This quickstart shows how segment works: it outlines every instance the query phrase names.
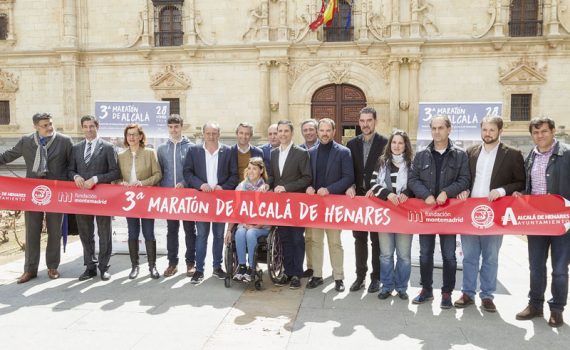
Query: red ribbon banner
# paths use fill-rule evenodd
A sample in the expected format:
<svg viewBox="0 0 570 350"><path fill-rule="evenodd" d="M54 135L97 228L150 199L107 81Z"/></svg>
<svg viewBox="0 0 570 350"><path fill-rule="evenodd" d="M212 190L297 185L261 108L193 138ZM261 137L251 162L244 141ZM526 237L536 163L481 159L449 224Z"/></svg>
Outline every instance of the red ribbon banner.
<svg viewBox="0 0 570 350"><path fill-rule="evenodd" d="M422 200L410 199L403 204L395 206L391 203L374 198L357 197L353 199L340 195L319 196L294 193L268 193L233 191L218 191L206 193L190 189L180 189L156 187L130 187L103 184L97 185L91 190L78 189L73 182L5 177L0 177L0 209L148 218L227 222L388 232L431 234L435 233L489 235L496 234L559 235L570 229L570 202L557 195L503 197L492 203L484 198L471 198L464 201L453 199L443 206L427 206Z"/></svg>

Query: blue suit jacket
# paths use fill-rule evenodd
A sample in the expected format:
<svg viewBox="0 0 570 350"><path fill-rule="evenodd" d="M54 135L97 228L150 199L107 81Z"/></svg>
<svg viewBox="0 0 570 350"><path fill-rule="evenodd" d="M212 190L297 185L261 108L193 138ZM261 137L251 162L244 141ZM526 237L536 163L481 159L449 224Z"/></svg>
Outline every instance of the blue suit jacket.
<svg viewBox="0 0 570 350"><path fill-rule="evenodd" d="M325 174L326 179L325 180L327 190L332 194L344 194L347 189L354 183L354 173L353 162L350 150L346 147L331 140L333 143L328 159ZM313 188L317 191L316 185L316 172L318 151L320 144L318 146L314 147L309 150L312 175L313 179L312 184Z"/></svg>
<svg viewBox="0 0 570 350"><path fill-rule="evenodd" d="M207 183L207 178L205 154L205 150L201 144L199 145L192 145L189 149L184 163L183 176L189 188L199 189L202 184ZM237 166L237 158L234 160L230 151L230 147L221 143L218 155L218 167L217 171L218 183L224 190L234 190L238 183Z"/></svg>
<svg viewBox="0 0 570 350"><path fill-rule="evenodd" d="M270 143L268 143L258 147L261 149L263 153L263 157L266 168L268 171L268 177L271 173L271 168L270 164L271 154L272 147Z"/></svg>
<svg viewBox="0 0 570 350"><path fill-rule="evenodd" d="M250 154L252 158L255 157L259 157L264 159L264 154L262 150L258 147L251 145L250 148ZM231 146L231 151L232 157L235 157L235 161L237 165L238 151L238 144Z"/></svg>

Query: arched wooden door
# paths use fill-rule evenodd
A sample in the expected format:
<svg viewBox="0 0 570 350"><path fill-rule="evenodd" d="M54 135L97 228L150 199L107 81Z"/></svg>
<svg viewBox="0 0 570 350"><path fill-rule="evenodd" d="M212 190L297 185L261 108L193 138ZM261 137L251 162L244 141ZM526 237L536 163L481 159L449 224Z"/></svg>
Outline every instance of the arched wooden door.
<svg viewBox="0 0 570 350"><path fill-rule="evenodd" d="M328 118L333 119L336 124L336 131L335 141L345 144L351 138L361 133L358 125L359 111L366 106L366 97L360 88L347 84L332 84L321 87L317 90L312 97L311 112L311 117L315 119Z"/></svg>

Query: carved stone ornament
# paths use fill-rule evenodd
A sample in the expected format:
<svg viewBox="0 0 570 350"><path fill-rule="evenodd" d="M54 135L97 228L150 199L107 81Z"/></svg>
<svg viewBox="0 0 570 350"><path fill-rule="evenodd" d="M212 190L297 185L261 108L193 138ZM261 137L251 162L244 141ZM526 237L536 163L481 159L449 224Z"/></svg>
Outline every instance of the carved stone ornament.
<svg viewBox="0 0 570 350"><path fill-rule="evenodd" d="M290 65L288 71L288 79L289 87L291 87L296 80L306 71L310 68L311 68L317 65L318 64L314 62L311 62L307 63L298 63Z"/></svg>
<svg viewBox="0 0 570 350"><path fill-rule="evenodd" d="M531 61L528 57L524 57L519 60L509 64L507 68L503 68L499 70L500 78L499 80L502 85L523 85L542 84L546 82L546 73L547 67L546 65L539 67L537 61Z"/></svg>
<svg viewBox="0 0 570 350"><path fill-rule="evenodd" d="M191 82L189 78L185 73L176 70L175 65L167 65L164 71L154 74L151 78L151 88L155 90L188 90L191 86Z"/></svg>
<svg viewBox="0 0 570 350"><path fill-rule="evenodd" d="M11 73L4 71L3 72L0 68L0 92L9 93L14 93L18 91L19 87L18 78L16 77Z"/></svg>
<svg viewBox="0 0 570 350"><path fill-rule="evenodd" d="M386 84L389 84L390 76L390 66L386 59L381 61L376 60L368 63L363 62L365 65L372 69L380 74Z"/></svg>
<svg viewBox="0 0 570 350"><path fill-rule="evenodd" d="M344 83L349 80L350 74L350 63L342 63L338 61L333 64L329 64L329 69L328 76L331 83L339 85Z"/></svg>

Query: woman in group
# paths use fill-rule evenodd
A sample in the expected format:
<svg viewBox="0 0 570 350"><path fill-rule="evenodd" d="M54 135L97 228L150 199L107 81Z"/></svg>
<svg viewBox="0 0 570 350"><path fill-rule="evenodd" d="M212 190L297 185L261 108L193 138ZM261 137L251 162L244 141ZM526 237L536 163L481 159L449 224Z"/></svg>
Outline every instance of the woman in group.
<svg viewBox="0 0 570 350"><path fill-rule="evenodd" d="M249 282L252 280L255 273L254 256L258 238L269 234L270 226L245 224L239 224L235 232L234 238L238 260L239 267L237 273L233 276L234 280ZM267 191L268 186L266 186L267 174L264 162L261 157L254 157L249 160L247 168L244 171L244 179L236 188L237 191L256 191L263 192ZM232 241L232 230L235 224L229 224L225 238L226 244ZM246 266L246 252L247 254L247 262L249 267Z"/></svg>
<svg viewBox="0 0 570 350"><path fill-rule="evenodd" d="M158 184L162 176L156 153L153 149L145 148L146 137L142 127L137 124L128 124L124 131L124 146L128 148L118 155L118 161L121 174L120 183L125 186L154 186ZM150 274L151 279L158 279L160 276L156 267L156 242L154 232L154 219L134 218L127 218L128 230L128 245L132 268L128 278L133 279L137 277L139 272L139 237L141 228L144 237Z"/></svg>
<svg viewBox="0 0 570 350"><path fill-rule="evenodd" d="M405 202L412 193L407 187L408 174L413 154L410 140L406 132L401 130L394 130L388 140L388 144L380 158L378 171L374 172L371 182L372 188L367 192L366 197L375 196L385 201L389 201L395 205ZM386 233L379 233L380 255L380 276L382 287L378 299L387 299L395 289L401 300L408 300L407 288L411 272L411 254L412 234ZM396 251L397 262L394 267L394 251Z"/></svg>

